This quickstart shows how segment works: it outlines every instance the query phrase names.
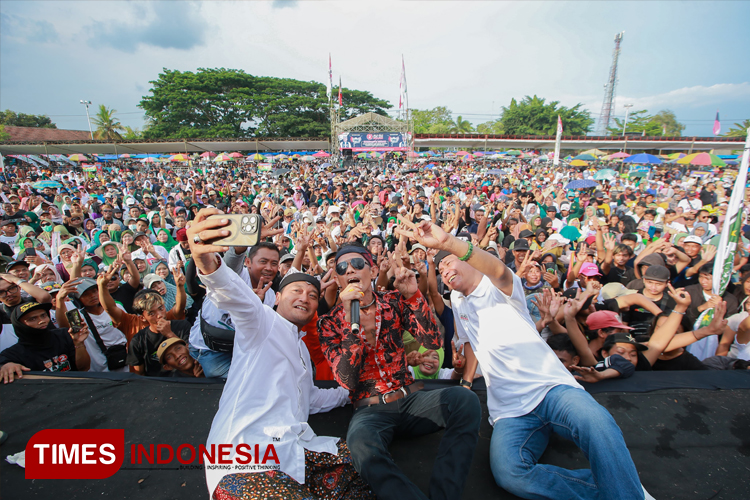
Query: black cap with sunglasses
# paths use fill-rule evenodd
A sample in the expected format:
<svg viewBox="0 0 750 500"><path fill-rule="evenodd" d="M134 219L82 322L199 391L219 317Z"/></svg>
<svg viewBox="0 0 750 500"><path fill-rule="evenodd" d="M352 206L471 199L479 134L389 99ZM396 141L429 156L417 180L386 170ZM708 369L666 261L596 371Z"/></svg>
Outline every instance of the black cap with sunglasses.
<svg viewBox="0 0 750 500"><path fill-rule="evenodd" d="M346 246L339 249L336 255L336 273L339 275L344 275L350 265L356 270L362 270L366 266L372 266L373 264L372 256L368 250L363 247L355 246ZM338 263L338 260L343 256L352 253L356 253L362 255L362 258L354 258L347 262Z"/></svg>

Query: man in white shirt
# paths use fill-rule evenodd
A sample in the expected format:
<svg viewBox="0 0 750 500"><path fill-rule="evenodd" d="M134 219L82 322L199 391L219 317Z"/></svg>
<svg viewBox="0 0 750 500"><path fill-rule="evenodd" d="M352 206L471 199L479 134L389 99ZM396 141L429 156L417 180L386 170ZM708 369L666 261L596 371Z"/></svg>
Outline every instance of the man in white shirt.
<svg viewBox="0 0 750 500"><path fill-rule="evenodd" d="M348 392L341 388L320 390L313 384L312 363L300 329L310 321L317 309L321 286L315 277L300 273L288 276L282 281L276 301L277 311L265 306L244 280L223 263L215 252L229 249L204 243L227 234L227 219L206 221L208 216L222 213L214 209L202 209L187 233L192 255L207 291L207 298L230 312L236 330L232 364L206 446L231 444L229 470L216 468L206 457L206 477L209 494L222 499L246 498L245 493L252 492L253 499L271 496L312 498L311 492L323 491L335 498L372 498L369 489L353 468L346 444L337 438L317 436L306 422L310 413L324 412L348 403ZM255 470L251 472L239 465L243 460L240 446L248 444L251 451L257 443L261 455L272 456L265 464L252 460Z"/></svg>
<svg viewBox="0 0 750 500"><path fill-rule="evenodd" d="M472 370L479 362L487 385L488 408L494 429L490 447L490 463L496 482L507 491L524 498L644 499L645 493L619 428L609 412L598 404L577 382L538 334L528 311L520 279L493 256L444 232L441 228L427 221L403 233L425 246L441 250L434 260L443 280L451 289L451 303L456 321L456 333L469 339L470 349L466 348L467 363L463 379L471 382ZM591 469L574 470L538 463L553 432L572 440L581 448L591 463Z"/></svg>

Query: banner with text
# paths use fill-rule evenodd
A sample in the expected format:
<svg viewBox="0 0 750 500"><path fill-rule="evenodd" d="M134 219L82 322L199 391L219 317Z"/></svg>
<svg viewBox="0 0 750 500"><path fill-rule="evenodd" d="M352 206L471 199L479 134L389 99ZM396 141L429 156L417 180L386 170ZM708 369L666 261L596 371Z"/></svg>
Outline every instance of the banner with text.
<svg viewBox="0 0 750 500"><path fill-rule="evenodd" d="M390 132L371 133L367 132L351 132L339 134L339 149L350 149L355 152L366 151L404 151L408 150L409 144L409 134Z"/></svg>

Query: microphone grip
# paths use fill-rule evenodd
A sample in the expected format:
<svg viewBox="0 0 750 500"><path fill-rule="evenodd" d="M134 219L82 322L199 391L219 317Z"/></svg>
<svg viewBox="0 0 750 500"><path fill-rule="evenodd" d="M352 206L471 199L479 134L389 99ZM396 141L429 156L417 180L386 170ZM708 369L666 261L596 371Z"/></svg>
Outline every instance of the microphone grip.
<svg viewBox="0 0 750 500"><path fill-rule="evenodd" d="M351 301L350 309L351 327L351 331L354 333L359 333L360 327L360 301L355 299Z"/></svg>

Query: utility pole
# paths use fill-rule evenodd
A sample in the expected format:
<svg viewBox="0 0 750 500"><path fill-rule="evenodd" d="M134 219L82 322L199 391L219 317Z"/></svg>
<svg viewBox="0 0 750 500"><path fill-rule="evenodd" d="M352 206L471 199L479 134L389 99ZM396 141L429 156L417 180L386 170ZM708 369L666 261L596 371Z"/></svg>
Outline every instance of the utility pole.
<svg viewBox="0 0 750 500"><path fill-rule="evenodd" d="M634 104L625 104L624 106L626 109L626 113L624 122L623 127L623 131L622 135L625 135L626 131L626 128L628 120L629 114L629 109L634 106L632 105Z"/></svg>
<svg viewBox="0 0 750 500"><path fill-rule="evenodd" d="M92 140L94 140L94 138L89 112L89 105L91 105L91 101L85 100L80 100L80 103L85 105L86 109L88 123L90 131L91 139Z"/></svg>

